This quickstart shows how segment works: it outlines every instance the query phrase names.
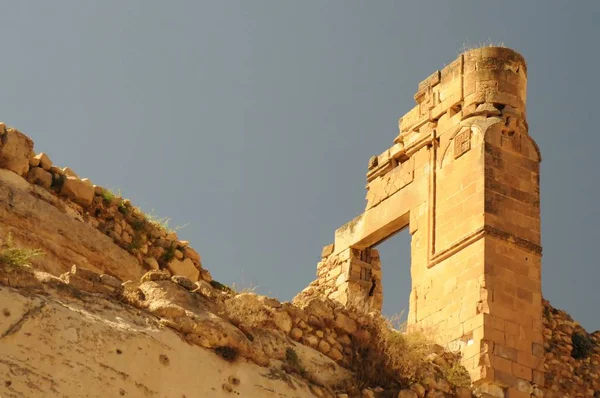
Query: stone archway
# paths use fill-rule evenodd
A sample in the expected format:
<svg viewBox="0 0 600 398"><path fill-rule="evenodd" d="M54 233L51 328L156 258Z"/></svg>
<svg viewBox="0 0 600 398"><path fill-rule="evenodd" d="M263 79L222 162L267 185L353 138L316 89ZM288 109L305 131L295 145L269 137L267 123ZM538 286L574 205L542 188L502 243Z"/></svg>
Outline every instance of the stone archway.
<svg viewBox="0 0 600 398"><path fill-rule="evenodd" d="M370 160L367 176L367 203L364 213L336 230L334 244L325 247L318 268L318 278L302 295L322 295L345 304L351 301L361 301L372 310L380 311L383 301L381 264L371 248L407 226L412 236L411 251L412 286L408 322L413 325L438 328L440 343L461 348L465 365L476 383L497 385L510 391L526 384L543 383L541 268L539 193L539 150L527 132L526 113L526 63L518 53L506 48L487 47L466 52L445 68L436 72L420 83L415 98L417 105L399 120L400 133L390 148Z"/></svg>

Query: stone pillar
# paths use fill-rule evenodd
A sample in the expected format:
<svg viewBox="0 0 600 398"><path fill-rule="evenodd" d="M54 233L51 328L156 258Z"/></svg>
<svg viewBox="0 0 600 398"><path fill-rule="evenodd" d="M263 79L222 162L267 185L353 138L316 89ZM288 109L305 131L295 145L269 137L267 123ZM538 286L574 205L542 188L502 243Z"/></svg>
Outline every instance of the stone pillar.
<svg viewBox="0 0 600 398"><path fill-rule="evenodd" d="M412 289L410 293L409 324L424 328L436 335L439 342L462 351L463 363L482 392L497 397L528 397L543 381L540 218L539 205L539 150L529 135L526 119L526 63L521 55L507 48L486 47L466 52L453 62L420 83L415 98L417 105L399 120L400 134L388 150L371 158L367 175L367 203L365 212L336 231L334 245L330 245L319 269L318 279L301 294L319 293L343 303L363 300L374 310L380 310L382 297L381 266L372 254L376 245L404 228L410 228Z"/></svg>

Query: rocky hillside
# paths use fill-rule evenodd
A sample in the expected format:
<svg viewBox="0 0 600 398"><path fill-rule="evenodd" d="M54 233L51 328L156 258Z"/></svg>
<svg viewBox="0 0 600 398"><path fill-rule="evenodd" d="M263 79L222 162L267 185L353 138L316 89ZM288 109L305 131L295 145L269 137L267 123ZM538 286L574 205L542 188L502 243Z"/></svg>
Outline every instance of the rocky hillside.
<svg viewBox="0 0 600 398"><path fill-rule="evenodd" d="M357 308L347 309L330 300L312 299L286 303L249 292L239 293L215 281L201 263L200 255L161 220L143 213L129 201L77 175L72 169L55 165L45 153L35 154L32 139L0 123L0 353L0 397L104 397L108 396L157 397L216 397L233 395L251 397L471 397L470 381L456 356L443 350L418 333L404 334L389 328L385 319Z"/></svg>

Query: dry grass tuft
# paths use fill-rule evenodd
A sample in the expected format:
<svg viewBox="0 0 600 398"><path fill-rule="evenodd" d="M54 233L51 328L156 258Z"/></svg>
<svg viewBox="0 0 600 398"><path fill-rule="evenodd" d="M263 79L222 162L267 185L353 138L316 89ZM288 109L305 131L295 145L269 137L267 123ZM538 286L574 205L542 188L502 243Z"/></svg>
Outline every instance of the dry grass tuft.
<svg viewBox="0 0 600 398"><path fill-rule="evenodd" d="M0 249L0 264L1 264L8 268L19 267L27 267L31 265L31 260L44 254L44 252L40 249L32 249L18 248L14 246L12 234L9 233L4 243Z"/></svg>
<svg viewBox="0 0 600 398"><path fill-rule="evenodd" d="M366 341L354 341L354 350L350 359L350 367L355 372L361 388L369 386L380 386L384 387L407 386L415 382L421 382L434 372L440 377L445 379L454 386L469 386L471 382L467 371L460 364L460 357L454 354L444 354L442 347L434 343L436 334L434 329L420 329L412 328L408 331L406 323L399 323L402 313L388 318L381 315L371 313L372 320L365 328L369 333L370 338Z"/></svg>
<svg viewBox="0 0 600 398"><path fill-rule="evenodd" d="M468 42L468 41L463 43L462 49L460 49L458 53L459 55L468 51L479 48L484 47L501 47L505 48L506 47L504 43L505 42L496 42L498 43L493 42L491 38L488 38L487 41L474 44Z"/></svg>

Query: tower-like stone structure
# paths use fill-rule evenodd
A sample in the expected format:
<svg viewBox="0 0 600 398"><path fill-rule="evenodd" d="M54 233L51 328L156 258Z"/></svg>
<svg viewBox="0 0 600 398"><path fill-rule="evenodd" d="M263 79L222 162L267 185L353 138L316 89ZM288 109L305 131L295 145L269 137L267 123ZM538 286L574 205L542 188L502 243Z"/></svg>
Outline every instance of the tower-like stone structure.
<svg viewBox="0 0 600 398"><path fill-rule="evenodd" d="M318 279L303 291L305 295L320 294L344 303L353 300L363 301L380 311L383 299L383 285L394 286L393 280L382 280L382 269L375 246L402 229L409 228L411 235L411 263L412 289L410 295L409 324L433 330L439 342L462 351L463 363L482 392L491 396L529 397L535 386L542 386L544 381L542 322L539 173L540 153L528 130L526 119L526 93L527 69L524 57L507 48L487 47L465 52L449 65L431 75L419 84L415 98L417 105L399 120L399 136L391 147L369 161L367 177L367 203L365 212L337 230L334 244L325 247L318 268Z"/></svg>

